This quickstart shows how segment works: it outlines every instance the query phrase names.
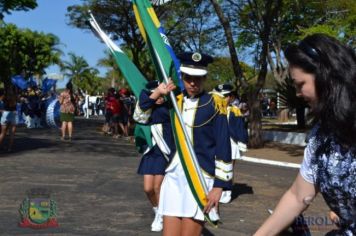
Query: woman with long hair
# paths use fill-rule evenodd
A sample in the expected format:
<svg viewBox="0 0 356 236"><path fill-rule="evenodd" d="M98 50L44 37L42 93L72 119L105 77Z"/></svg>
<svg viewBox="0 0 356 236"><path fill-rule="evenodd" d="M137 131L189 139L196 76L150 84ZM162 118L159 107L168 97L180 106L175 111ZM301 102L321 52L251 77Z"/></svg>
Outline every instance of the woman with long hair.
<svg viewBox="0 0 356 236"><path fill-rule="evenodd" d="M294 82L298 96L304 98L310 105L312 112L314 126L308 137L308 141L300 171L295 181L288 191L284 194L273 213L254 235L276 235L285 228L302 212L310 205L318 192L320 192L328 206L338 217L338 230L331 232L327 235L345 235L350 236L356 234L356 100L356 58L355 51L331 37L321 34L314 34L303 39L299 44L289 46L285 52L289 65L290 75Z"/></svg>
<svg viewBox="0 0 356 236"><path fill-rule="evenodd" d="M67 82L66 89L61 93L59 97L60 109L60 121L62 122L61 131L61 140L65 140L66 138L66 130L68 130L68 137L70 142L72 139L73 128L73 124L75 113L75 100L73 94L73 87L71 82Z"/></svg>

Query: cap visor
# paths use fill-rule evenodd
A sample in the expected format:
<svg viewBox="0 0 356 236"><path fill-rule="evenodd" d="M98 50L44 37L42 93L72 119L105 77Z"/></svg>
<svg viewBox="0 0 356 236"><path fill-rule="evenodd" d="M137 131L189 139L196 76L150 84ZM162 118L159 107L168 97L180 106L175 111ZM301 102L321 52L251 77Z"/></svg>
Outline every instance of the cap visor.
<svg viewBox="0 0 356 236"><path fill-rule="evenodd" d="M207 74L207 70L195 68L188 67L182 66L180 68L181 72L187 74L191 76L205 76Z"/></svg>

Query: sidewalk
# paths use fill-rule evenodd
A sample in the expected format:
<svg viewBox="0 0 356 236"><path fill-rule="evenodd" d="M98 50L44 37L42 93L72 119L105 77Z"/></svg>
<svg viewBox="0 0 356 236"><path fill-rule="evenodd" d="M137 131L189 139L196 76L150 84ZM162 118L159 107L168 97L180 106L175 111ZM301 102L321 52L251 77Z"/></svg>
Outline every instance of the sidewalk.
<svg viewBox="0 0 356 236"><path fill-rule="evenodd" d="M264 147L259 149L253 149L249 148L247 152L243 153L243 156L258 158L276 161L286 162L298 164L302 163L304 151L304 147L299 146L295 145L285 144L274 142L266 142Z"/></svg>

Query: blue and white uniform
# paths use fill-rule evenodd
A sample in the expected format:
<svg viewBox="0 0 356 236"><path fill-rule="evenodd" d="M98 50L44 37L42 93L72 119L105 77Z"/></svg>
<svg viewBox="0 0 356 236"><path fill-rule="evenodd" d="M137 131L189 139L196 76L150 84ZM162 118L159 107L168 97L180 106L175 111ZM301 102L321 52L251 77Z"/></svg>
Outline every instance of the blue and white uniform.
<svg viewBox="0 0 356 236"><path fill-rule="evenodd" d="M237 102L236 99L228 105L227 110L227 117L229 125L229 130L231 145L232 156L232 160L240 159L241 155L240 154L241 150L243 152L247 151L247 147L248 137L247 129L245 125L245 121ZM215 94L213 95L219 96L226 101L228 96L232 96L233 90L233 86L230 84L221 84L216 86L210 94Z"/></svg>
<svg viewBox="0 0 356 236"><path fill-rule="evenodd" d="M232 156L230 157L234 160L242 158L241 157L241 152L246 152L247 150L248 134L245 124L244 118L240 110L237 106L233 105L229 105L227 109L227 115L229 126L229 130L231 146L231 150Z"/></svg>
<svg viewBox="0 0 356 236"><path fill-rule="evenodd" d="M170 122L168 101L161 105L156 105L153 99L149 98L150 92L143 90L140 95L139 101L136 107L134 114L134 118L137 122L141 124L150 125L151 129L153 147L149 148L147 147L141 160L138 170L138 174L145 175L164 175L167 165L170 159L172 159L175 149L174 141Z"/></svg>
<svg viewBox="0 0 356 236"><path fill-rule="evenodd" d="M178 103L183 105L180 107L182 116L200 166L204 176L209 191L214 187L226 189L231 189L232 170L231 153L228 125L226 117L226 106L218 109L218 105L211 94L203 93L195 97L182 96L178 96ZM176 153L171 162L166 170L166 174L162 184L159 205L159 214L170 216L192 218L203 221L204 219L204 214L199 208L191 192L178 154Z"/></svg>

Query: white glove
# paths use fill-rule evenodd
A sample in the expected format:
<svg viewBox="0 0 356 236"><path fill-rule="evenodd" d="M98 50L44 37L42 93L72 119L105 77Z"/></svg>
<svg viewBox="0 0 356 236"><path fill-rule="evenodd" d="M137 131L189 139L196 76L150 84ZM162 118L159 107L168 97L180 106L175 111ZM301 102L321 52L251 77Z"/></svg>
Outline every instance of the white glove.
<svg viewBox="0 0 356 236"><path fill-rule="evenodd" d="M246 152L247 150L247 145L241 142L237 142L239 143L237 144L240 151L242 152Z"/></svg>

